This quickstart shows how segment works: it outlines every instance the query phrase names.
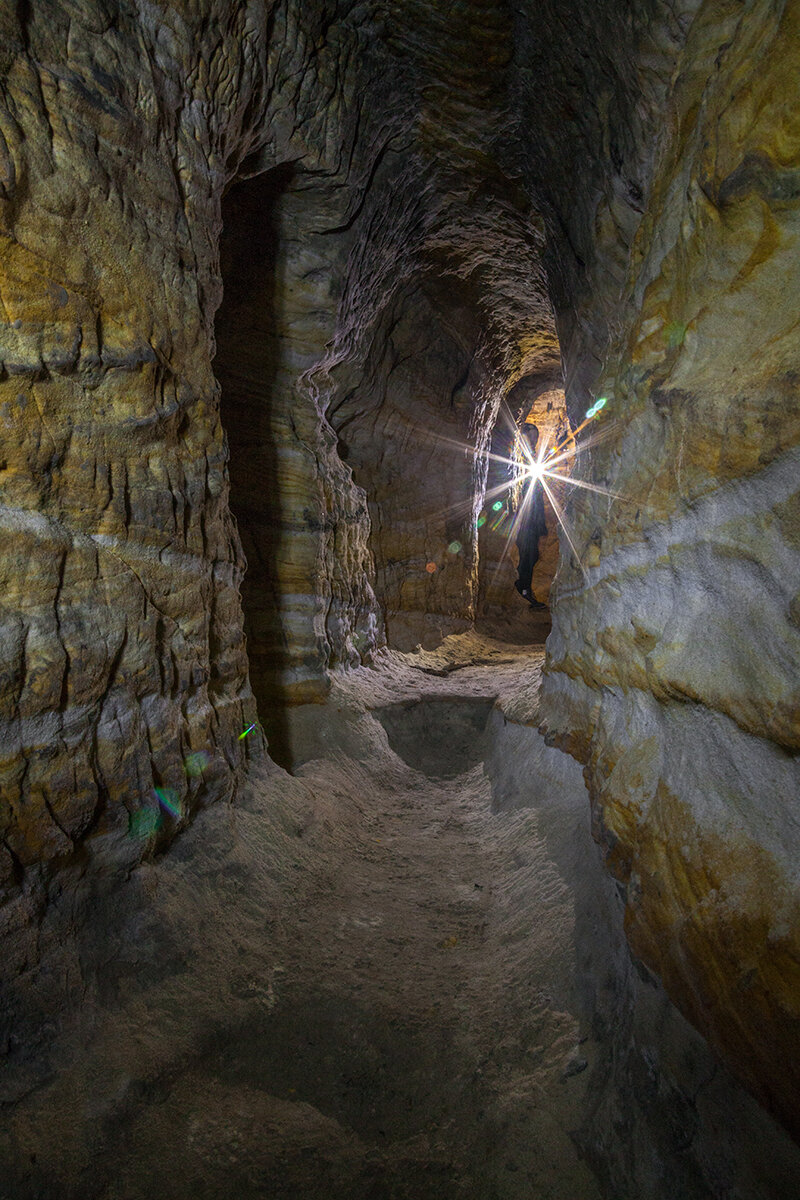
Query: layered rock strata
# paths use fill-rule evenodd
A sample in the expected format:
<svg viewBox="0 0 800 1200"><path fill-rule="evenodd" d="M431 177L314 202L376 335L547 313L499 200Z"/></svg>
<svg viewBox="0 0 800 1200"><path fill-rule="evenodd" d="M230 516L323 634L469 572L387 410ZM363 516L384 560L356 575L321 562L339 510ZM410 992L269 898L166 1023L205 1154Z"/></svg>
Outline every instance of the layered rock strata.
<svg viewBox="0 0 800 1200"><path fill-rule="evenodd" d="M24 7L2 18L4 80L0 120L2 156L2 455L2 710L0 714L0 791L2 795L2 883L9 890L24 884L23 921L38 863L80 863L90 837L108 860L135 861L144 845L159 844L203 800L228 795L247 751L237 735L255 715L241 630L239 587L244 565L228 512L224 449L211 358L211 324L217 297L215 230L228 138L241 139L254 69L259 70L248 31L252 10L243 5L188 28L175 13L156 29L127 8L114 21L104 5ZM223 60L233 88L223 120L207 98L215 93Z"/></svg>
<svg viewBox="0 0 800 1200"><path fill-rule="evenodd" d="M754 5L745 10L699 5L672 83L644 214L628 256L619 309L626 317L614 335L597 388L609 398L602 420L609 434L583 461L591 479L621 494L619 500L584 493L571 510L582 566L563 556L544 700L549 729L587 763L597 834L607 848L609 865L627 890L626 925L633 952L663 979L674 1000L765 1103L797 1134L800 1088L796 1065L800 1048L800 837L794 812L799 791L800 695L798 691L800 560L797 531L800 428L794 300L800 293L796 254L800 157L796 112L800 6Z"/></svg>
<svg viewBox="0 0 800 1200"><path fill-rule="evenodd" d="M78 861L90 847L124 864L165 843L198 804L230 794L245 758L263 746L255 705L242 630L247 630L261 722L279 743L281 704L323 696L328 664L356 661L380 639L381 617L372 592L366 497L340 459L326 412L336 404L337 375L360 374L392 298L421 270L449 276L478 327L501 297L490 360L519 364L554 344L529 202L492 165L493 116L504 99L511 53L506 15L486 9L479 37L467 9L454 21L412 2L387 27L371 5L215 4L191 11L130 7L113 17L102 3L65 3L5 15L2 147L5 324L2 330L4 451L2 880L12 894L35 877L40 863ZM470 616L472 567L466 551L458 579L435 582L444 615ZM414 574L419 547L406 546L411 608L428 605L426 574ZM240 597L245 561L227 500L226 435L232 452L233 510L252 571ZM225 429L213 370L214 320L225 283L229 294L217 331ZM472 444L485 442L498 388L485 392ZM363 469L365 487L382 471L378 454ZM229 191L237 176L267 179ZM537 270L534 303L521 295ZM218 242L223 219L228 225L220 268ZM501 231L485 251L498 212ZM389 505L384 525L400 523Z"/></svg>
<svg viewBox="0 0 800 1200"><path fill-rule="evenodd" d="M281 705L324 696L329 665L367 658L387 625L407 645L472 619L477 595L475 530L497 404L522 376L552 371L558 356L542 261L549 269L573 422L601 392L607 436L576 467L622 499L583 494L567 507L581 563L563 554L543 711L551 733L588 763L597 832L627 893L630 942L690 1017L771 1109L795 1130L798 1106L797 833L798 414L795 354L798 4L712 0L526 4L326 3L151 5L65 0L3 11L0 128L2 534L0 773L5 921L35 933L8 943L12 970L35 958L42 889L52 871L123 867L164 846L199 805L231 795L248 756L264 754L259 719L279 757ZM467 449L439 458L427 437L431 423ZM468 513L457 529L447 526L452 505Z"/></svg>
<svg viewBox="0 0 800 1200"><path fill-rule="evenodd" d="M315 190L292 185L292 172L278 169L235 185L224 200L220 266L226 292L215 322L215 371L221 386L221 415L228 442L231 510L237 522L247 564L242 596L250 680L273 757L282 760L286 704L319 701L326 693L328 664L357 662L376 645L377 615L367 572L366 501L336 452L336 440L303 373L318 363L333 332L331 280L341 268L341 250L312 229L320 220Z"/></svg>

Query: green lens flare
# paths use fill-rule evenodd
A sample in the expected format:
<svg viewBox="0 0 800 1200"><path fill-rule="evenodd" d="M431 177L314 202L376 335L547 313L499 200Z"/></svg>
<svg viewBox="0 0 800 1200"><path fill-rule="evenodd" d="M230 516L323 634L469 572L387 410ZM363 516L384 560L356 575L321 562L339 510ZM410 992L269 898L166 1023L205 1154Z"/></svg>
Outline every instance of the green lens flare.
<svg viewBox="0 0 800 1200"><path fill-rule="evenodd" d="M142 808L129 815L128 833L129 837L147 838L160 829L163 823L163 817L157 808Z"/></svg>
<svg viewBox="0 0 800 1200"><path fill-rule="evenodd" d="M181 809L180 800L177 793L174 789L162 788L155 788L154 792L161 806L172 816L179 819L181 815Z"/></svg>
<svg viewBox="0 0 800 1200"><path fill-rule="evenodd" d="M584 419L589 420L596 416L599 411L607 404L607 397L600 397L595 403L587 412Z"/></svg>
<svg viewBox="0 0 800 1200"><path fill-rule="evenodd" d="M498 512L503 508L503 502L499 500L492 505L493 511Z"/></svg>
<svg viewBox="0 0 800 1200"><path fill-rule="evenodd" d="M184 759L184 765L187 776L191 778L199 778L203 773L209 763L209 757L207 753L203 751L199 751L191 754Z"/></svg>

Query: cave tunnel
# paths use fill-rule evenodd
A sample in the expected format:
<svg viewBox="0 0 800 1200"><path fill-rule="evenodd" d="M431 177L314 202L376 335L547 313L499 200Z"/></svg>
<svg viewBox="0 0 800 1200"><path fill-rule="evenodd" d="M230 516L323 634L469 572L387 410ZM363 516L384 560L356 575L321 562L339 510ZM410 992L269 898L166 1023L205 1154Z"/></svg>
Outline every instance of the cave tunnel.
<svg viewBox="0 0 800 1200"><path fill-rule="evenodd" d="M552 0L248 1L161 7L35 0L2 14L0 560L0 940L0 1200L303 1200L787 1200L800 1195L800 900L797 811L800 738L800 414L797 353L800 3L708 0ZM525 513L531 574L529 595L518 592L516 536Z"/></svg>

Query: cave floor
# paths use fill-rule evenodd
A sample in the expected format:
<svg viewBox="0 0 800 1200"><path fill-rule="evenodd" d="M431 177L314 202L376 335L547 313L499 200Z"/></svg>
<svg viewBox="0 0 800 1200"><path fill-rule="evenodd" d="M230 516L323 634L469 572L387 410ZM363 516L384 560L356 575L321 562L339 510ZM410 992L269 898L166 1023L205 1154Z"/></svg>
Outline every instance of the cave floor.
<svg viewBox="0 0 800 1200"><path fill-rule="evenodd" d="M280 1072L282 1095L301 1098L358 1136L358 1174L342 1194L360 1196L588 1199L602 1194L570 1136L586 1109L591 1038L574 991L573 893L549 850L540 815L531 808L497 812L487 757L507 719L495 705L513 710L516 722L534 721L544 647L501 641L484 633L451 638L439 650L387 657L378 669L338 679L323 722L312 708L298 711L293 740L302 761L294 770L324 801L302 838L331 838L329 866L297 912L297 943L303 962L284 969L276 1013L289 1055ZM574 824L589 817L564 803L552 837L570 840ZM565 761L564 790L578 804L583 798L579 769ZM255 1052L251 1045L238 1057L232 1080ZM288 1195L329 1195L308 1183ZM557 758L530 728L540 751Z"/></svg>
<svg viewBox="0 0 800 1200"><path fill-rule="evenodd" d="M378 666L338 675L327 703L293 711L294 775L259 763L233 804L206 809L161 860L143 863L123 886L93 900L91 922L75 928L55 904L50 954L15 999L30 1014L34 994L41 1009L2 1083L6 1118L0 1131L1 1199L149 1200L155 1188L166 1200L363 1200L592 1200L607 1195L580 1152L609 1050L597 1018L612 951L604 939L612 891L589 833L589 812L579 765L546 744L536 728L538 687L545 650L506 630L451 637L439 650L408 655L386 652Z"/></svg>

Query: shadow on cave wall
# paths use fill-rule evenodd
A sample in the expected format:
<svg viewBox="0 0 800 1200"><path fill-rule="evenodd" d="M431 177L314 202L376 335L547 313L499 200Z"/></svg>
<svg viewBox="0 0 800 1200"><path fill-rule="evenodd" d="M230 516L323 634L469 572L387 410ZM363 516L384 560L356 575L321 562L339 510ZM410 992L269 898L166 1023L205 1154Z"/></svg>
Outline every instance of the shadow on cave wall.
<svg viewBox="0 0 800 1200"><path fill-rule="evenodd" d="M241 590L251 683L272 759L284 766L289 758L285 684L288 652L281 622L281 598L277 580L276 562L282 538L281 498L278 485L278 453L272 408L279 363L276 306L280 290L280 266L278 254L277 204L291 181L292 167L274 170L237 183L223 199L220 256L224 295L215 323L216 347L215 372L221 386L221 417L229 448L230 507L238 526L247 566Z"/></svg>

